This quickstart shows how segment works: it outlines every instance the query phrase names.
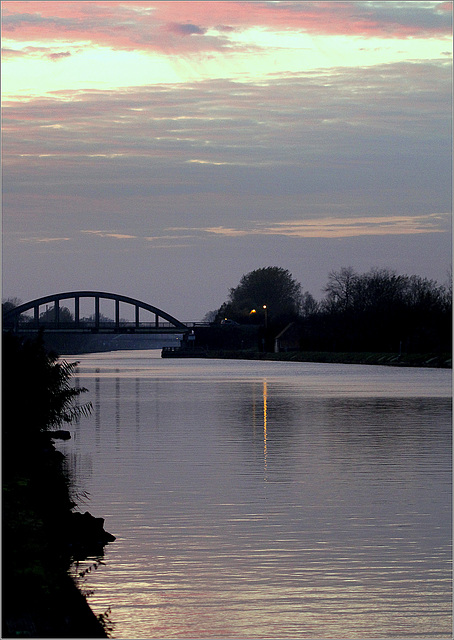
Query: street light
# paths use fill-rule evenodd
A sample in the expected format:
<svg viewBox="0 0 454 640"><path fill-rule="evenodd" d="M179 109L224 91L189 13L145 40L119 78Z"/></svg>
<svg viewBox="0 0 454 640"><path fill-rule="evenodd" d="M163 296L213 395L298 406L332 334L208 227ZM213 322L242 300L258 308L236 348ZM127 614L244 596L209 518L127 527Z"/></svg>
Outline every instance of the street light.
<svg viewBox="0 0 454 640"><path fill-rule="evenodd" d="M265 314L265 330L267 327L267 306L265 305L263 305L263 307Z"/></svg>

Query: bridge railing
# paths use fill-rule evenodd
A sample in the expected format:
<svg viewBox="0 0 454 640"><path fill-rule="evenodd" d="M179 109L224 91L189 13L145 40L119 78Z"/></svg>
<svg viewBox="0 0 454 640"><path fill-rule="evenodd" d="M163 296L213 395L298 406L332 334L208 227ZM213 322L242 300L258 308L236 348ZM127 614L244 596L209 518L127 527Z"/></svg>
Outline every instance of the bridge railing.
<svg viewBox="0 0 454 640"><path fill-rule="evenodd" d="M94 319L87 320L81 318L77 323L75 320L67 321L44 321L39 318L38 323L32 316L20 315L16 323L19 327L25 329L36 329L37 327L45 329L54 329L56 328L69 330L77 327L82 328L94 328L98 326L106 329L125 328L129 327L152 328L160 327L168 329L174 327L172 323L164 321L149 321L140 321L138 322L121 320L118 324L112 320L106 320L100 319L98 325ZM210 327L211 323L207 322L189 321L184 323L188 329L200 327ZM9 325L4 324L5 328Z"/></svg>
<svg viewBox="0 0 454 640"><path fill-rule="evenodd" d="M167 330L174 330L181 333L172 323L163 321L157 322L148 322L122 321L118 323L111 321L104 321L100 320L98 323L94 320L84 320L64 322L46 321L40 321L36 322L33 318L28 317L26 318L20 318L16 325L17 328L23 331L37 331L38 329L49 330L65 330L69 331L98 329L115 331L120 330L134 329L139 330L154 330L155 332L160 329ZM5 324L3 328L7 329L9 325Z"/></svg>

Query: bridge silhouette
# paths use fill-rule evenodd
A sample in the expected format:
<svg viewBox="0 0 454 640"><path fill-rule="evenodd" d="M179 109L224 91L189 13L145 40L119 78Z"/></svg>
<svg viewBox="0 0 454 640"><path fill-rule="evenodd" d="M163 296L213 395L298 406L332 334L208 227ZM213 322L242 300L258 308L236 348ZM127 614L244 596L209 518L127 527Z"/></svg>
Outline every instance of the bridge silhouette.
<svg viewBox="0 0 454 640"><path fill-rule="evenodd" d="M186 334L197 323L185 324L157 307L130 297L112 293L97 291L72 291L45 296L20 305L6 312L3 317L3 329L23 334L35 333L41 330L54 333L97 333L102 334L129 333L152 334ZM101 311L101 301L114 301L113 318L106 317ZM92 299L91 313L87 316L81 316L81 299ZM120 304L122 312L127 311L134 320L126 320L120 317ZM62 305L63 300L72 306L75 312L70 311L67 306Z"/></svg>

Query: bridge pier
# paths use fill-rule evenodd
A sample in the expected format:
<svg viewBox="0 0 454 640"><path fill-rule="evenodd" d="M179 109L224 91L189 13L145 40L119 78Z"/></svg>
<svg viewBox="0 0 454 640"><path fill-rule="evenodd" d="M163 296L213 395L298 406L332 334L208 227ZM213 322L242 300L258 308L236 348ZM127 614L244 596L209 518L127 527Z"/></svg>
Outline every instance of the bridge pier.
<svg viewBox="0 0 454 640"><path fill-rule="evenodd" d="M96 295L94 296L95 302L95 329L99 331L100 313L100 297Z"/></svg>
<svg viewBox="0 0 454 640"><path fill-rule="evenodd" d="M117 298L115 301L115 330L117 331L119 330L120 322L120 302Z"/></svg>
<svg viewBox="0 0 454 640"><path fill-rule="evenodd" d="M80 317L80 298L79 296L75 296L74 301L74 315L75 327L77 328L79 327Z"/></svg>

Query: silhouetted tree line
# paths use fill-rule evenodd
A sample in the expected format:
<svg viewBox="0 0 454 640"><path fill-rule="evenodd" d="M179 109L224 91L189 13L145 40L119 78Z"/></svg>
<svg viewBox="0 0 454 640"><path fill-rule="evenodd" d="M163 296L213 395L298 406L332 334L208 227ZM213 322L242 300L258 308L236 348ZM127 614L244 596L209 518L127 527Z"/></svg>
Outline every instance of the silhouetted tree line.
<svg viewBox="0 0 454 640"><path fill-rule="evenodd" d="M216 325L253 325L258 327L259 349L274 351L274 338L291 323L298 337L298 349L304 351L356 351L417 353L432 352L450 352L452 348L452 291L451 280L446 286L416 275L399 275L394 270L374 268L363 274L357 273L351 266L329 273L323 299L319 302L307 291L303 293L301 286L288 270L273 266L258 269L242 276L238 286L230 289L228 300L218 309L206 314L205 319ZM53 306L39 315L42 320L54 320L55 310ZM60 321L72 320L71 312L63 306L60 310ZM14 299L3 303L4 312L17 305L18 301ZM238 336L238 348L249 343L249 337ZM222 341L227 339L225 332Z"/></svg>
<svg viewBox="0 0 454 640"><path fill-rule="evenodd" d="M375 268L361 275L350 267L330 272L324 292L326 297L317 302L309 292L302 293L301 286L288 271L277 267L267 267L252 272L242 277L238 286L230 290L228 299L215 314L215 323L259 324L263 329L267 350L273 350L274 337L292 322L299 338L299 349L303 351L359 351L412 353L450 351L452 346L452 286L439 285L436 281L414 275L399 275L393 270Z"/></svg>
<svg viewBox="0 0 454 640"><path fill-rule="evenodd" d="M372 269L364 274L358 274L350 267L330 273L325 291L326 297L301 321L301 349L306 350L398 352L414 353L451 350L452 295L449 287L445 287L432 280L416 276L399 275L389 269Z"/></svg>

